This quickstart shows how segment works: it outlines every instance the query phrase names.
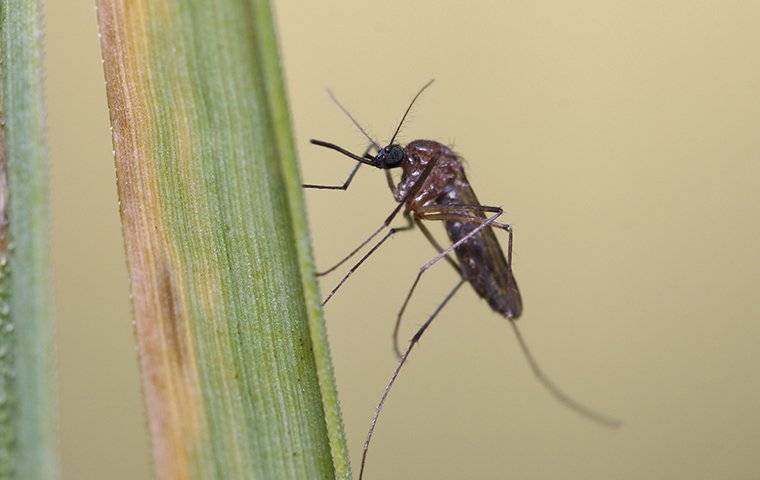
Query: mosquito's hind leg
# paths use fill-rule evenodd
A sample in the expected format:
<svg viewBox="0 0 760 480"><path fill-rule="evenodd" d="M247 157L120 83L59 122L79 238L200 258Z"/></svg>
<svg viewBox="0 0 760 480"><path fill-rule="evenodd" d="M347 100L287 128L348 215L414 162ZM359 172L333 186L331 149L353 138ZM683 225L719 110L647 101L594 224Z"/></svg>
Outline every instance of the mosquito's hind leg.
<svg viewBox="0 0 760 480"><path fill-rule="evenodd" d="M427 227L425 225L419 218L415 216L414 220L416 224L425 237L438 253L443 252L443 248L438 242ZM454 259L452 259L450 255L446 255L445 259L455 271L459 274L460 270L459 266Z"/></svg>
<svg viewBox="0 0 760 480"><path fill-rule="evenodd" d="M427 207L419 208L415 213L414 221L426 238L436 250L440 254L445 250L434 237L430 231L421 220L440 220L459 219L467 221L474 219L481 224L488 219L477 217L456 216L445 213L450 210L460 212L463 210L468 210L480 213L480 212L501 213L500 207L495 207L479 205L463 205L465 206ZM399 333L402 320L408 298L406 303L398 313L392 335L393 348L397 358L401 358L402 353L399 344ZM444 258L456 272L461 277L461 269L454 259L451 258L450 254L446 254ZM493 221L491 225L500 228L507 228L510 232L510 246L509 250L511 253L511 225Z"/></svg>
<svg viewBox="0 0 760 480"><path fill-rule="evenodd" d="M484 218L477 216L473 216L480 224L470 232L463 237L446 248L439 250L439 253L422 265L397 315L397 325L399 325L411 298L423 274L436 263L443 258L448 258L448 254L460 245L469 240L483 229L493 225L498 217L504 212L500 207L481 207L483 208L494 209L489 211L494 211L494 215L488 218ZM416 218L423 220L433 219L438 220L451 218L451 215L441 214L445 217L438 218L439 213L428 213L428 210L438 212L444 207L430 207L426 208L418 209L415 213ZM461 211L462 207L469 210L470 206L458 207Z"/></svg>
<svg viewBox="0 0 760 480"><path fill-rule="evenodd" d="M436 220L443 221L456 220L483 224L488 220L482 216L461 214L462 210L470 210L474 212L502 212L501 207L476 205L462 205L458 206L430 207L419 213L417 218L428 220ZM508 243L507 262L510 270L512 266L512 257L513 229L511 224L493 221L490 225L491 227L501 229L508 233Z"/></svg>
<svg viewBox="0 0 760 480"><path fill-rule="evenodd" d="M337 190L341 190L346 191L359 169L362 165L362 162L357 161L356 163L350 172L347 178L342 185L331 185L309 184L302 184L302 188L320 189ZM371 152L374 146L372 143L366 149L362 155L363 158L368 158L369 153Z"/></svg>
<svg viewBox="0 0 760 480"><path fill-rule="evenodd" d="M550 377L545 374L529 348L520 331L514 318L508 318L521 350L532 372L542 386L558 401L565 406L586 418L609 428L617 428L621 422L582 404L559 388ZM462 210L472 209L474 212L479 207L471 206L449 206L445 207L431 207L419 214L419 218L426 220L456 220L480 223L481 228L491 220L478 216L470 216L462 214ZM514 233L511 225L492 222L490 226L508 231L508 253L507 258L508 268L512 269L512 248ZM502 210L497 207L480 207L485 211ZM419 274L412 290L419 279ZM411 295L411 290L407 300Z"/></svg>

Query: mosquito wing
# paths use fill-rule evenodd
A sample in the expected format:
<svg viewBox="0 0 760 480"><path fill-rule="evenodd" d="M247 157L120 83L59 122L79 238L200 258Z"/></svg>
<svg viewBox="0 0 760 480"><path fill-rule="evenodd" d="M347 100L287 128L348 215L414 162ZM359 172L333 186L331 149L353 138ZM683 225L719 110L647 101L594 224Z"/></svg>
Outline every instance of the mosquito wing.
<svg viewBox="0 0 760 480"><path fill-rule="evenodd" d="M454 250L459 261L463 276L472 286L476 293L487 301L492 309L511 319L519 317L522 311L522 300L512 270L491 226L481 230ZM447 194L442 197L439 203L446 206L465 205L481 205L463 172L462 172ZM487 218L483 213L463 209L457 219L445 220L445 227L450 240L455 243L477 228L483 222L471 221L459 217L472 217Z"/></svg>

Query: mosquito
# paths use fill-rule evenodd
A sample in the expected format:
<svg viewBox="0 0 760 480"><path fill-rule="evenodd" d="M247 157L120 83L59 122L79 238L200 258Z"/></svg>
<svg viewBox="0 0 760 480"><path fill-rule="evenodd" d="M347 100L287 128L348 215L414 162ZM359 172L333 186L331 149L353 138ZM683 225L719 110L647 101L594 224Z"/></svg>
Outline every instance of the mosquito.
<svg viewBox="0 0 760 480"><path fill-rule="evenodd" d="M480 204L465 174L461 158L448 146L429 140L415 140L403 146L395 141L406 118L417 99L434 81L430 80L413 97L388 143L381 147L329 90L331 98L370 143L362 155L355 154L333 143L312 139L312 144L336 151L357 162L342 185L303 184L303 188L338 190L346 191L361 166L365 164L383 170L389 187L397 204L379 227L346 256L330 268L316 274L321 276L332 272L354 257L382 233L386 232L347 272L323 300L324 306L357 269L389 239L397 233L418 228L438 253L421 266L398 312L392 335L394 350L399 361L376 406L363 447L359 478L363 478L369 446L382 409L393 386L416 344L440 312L465 283L469 283L476 293L487 302L492 309L508 320L521 350L536 378L560 403L589 419L604 426L614 428L620 425L619 421L583 405L565 393L543 372L524 339L516 323L523 310L521 297L512 269L512 256L514 233L512 225L498 221L504 211L501 207ZM405 349L400 348L398 336L403 315L423 275L440 260L445 260L459 276L458 281L412 337ZM451 243L444 249L423 222L442 221ZM506 258L493 230L502 230L507 236ZM397 227L391 227L393 221L401 213L407 224ZM395 184L390 170L401 168L401 179Z"/></svg>

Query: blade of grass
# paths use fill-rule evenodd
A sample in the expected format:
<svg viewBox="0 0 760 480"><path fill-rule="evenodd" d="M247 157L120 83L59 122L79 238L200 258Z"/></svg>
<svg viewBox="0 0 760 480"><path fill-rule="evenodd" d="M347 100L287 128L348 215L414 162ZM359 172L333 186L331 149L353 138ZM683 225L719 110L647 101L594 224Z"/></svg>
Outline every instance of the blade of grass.
<svg viewBox="0 0 760 480"><path fill-rule="evenodd" d="M38 0L4 0L0 5L0 167L0 479L49 479L55 477L54 432L51 419L51 356L52 328L49 309L47 232L48 226L45 121L42 81L42 57L40 7Z"/></svg>
<svg viewBox="0 0 760 480"><path fill-rule="evenodd" d="M157 478L351 478L314 272L289 119L270 8L265 0L98 0L98 14L113 135L122 221L130 276L139 354Z"/></svg>

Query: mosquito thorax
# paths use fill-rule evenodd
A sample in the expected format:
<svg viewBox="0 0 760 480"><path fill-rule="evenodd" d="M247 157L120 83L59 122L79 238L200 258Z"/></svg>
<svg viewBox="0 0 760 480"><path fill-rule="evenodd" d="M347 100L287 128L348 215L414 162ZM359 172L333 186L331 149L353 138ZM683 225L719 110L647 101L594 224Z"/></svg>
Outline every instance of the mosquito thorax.
<svg viewBox="0 0 760 480"><path fill-rule="evenodd" d="M396 144L391 144L381 149L375 157L376 167L383 169L387 169L396 168L400 166L406 155L404 148L400 145Z"/></svg>

